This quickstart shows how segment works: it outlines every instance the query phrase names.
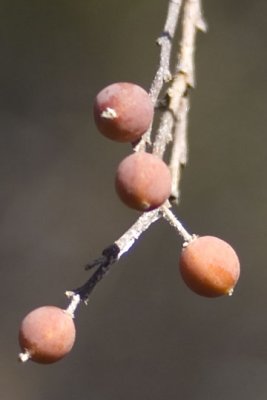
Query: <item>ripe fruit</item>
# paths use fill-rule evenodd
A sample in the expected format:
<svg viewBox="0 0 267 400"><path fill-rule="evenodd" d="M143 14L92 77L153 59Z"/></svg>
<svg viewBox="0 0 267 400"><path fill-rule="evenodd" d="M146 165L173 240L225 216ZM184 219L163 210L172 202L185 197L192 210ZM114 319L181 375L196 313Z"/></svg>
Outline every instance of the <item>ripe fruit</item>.
<svg viewBox="0 0 267 400"><path fill-rule="evenodd" d="M122 142L135 142L147 131L152 121L154 109L152 102L147 92L142 88L136 84L125 82L120 82L109 85L99 92L95 99L94 106L94 116L96 124L100 132L105 136L115 141Z"/></svg>
<svg viewBox="0 0 267 400"><path fill-rule="evenodd" d="M125 158L119 165L117 170L115 182L116 190L120 198L127 206L140 211L150 211L162 205L167 200L170 195L171 189L171 177L169 169L165 163L155 155L144 152L137 152Z"/></svg>
<svg viewBox="0 0 267 400"><path fill-rule="evenodd" d="M183 279L189 288L200 295L208 297L215 297L227 294L232 294L234 288L238 280L240 273L240 266L238 256L232 247L224 241L216 237L210 236L203 236L195 239L183 248L180 258L180 270Z"/></svg>
<svg viewBox="0 0 267 400"><path fill-rule="evenodd" d="M19 343L23 352L19 356L20 361L25 361L30 358L33 361L45 364L56 362L67 354L72 349L75 339L75 326L71 315L62 309L54 306L44 306L31 311L22 321L19 332Z"/></svg>

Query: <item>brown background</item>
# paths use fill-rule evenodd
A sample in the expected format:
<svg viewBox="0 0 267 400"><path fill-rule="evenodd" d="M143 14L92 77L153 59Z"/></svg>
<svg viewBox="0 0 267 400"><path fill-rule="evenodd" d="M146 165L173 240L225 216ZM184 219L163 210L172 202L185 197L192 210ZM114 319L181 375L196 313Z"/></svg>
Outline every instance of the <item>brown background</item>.
<svg viewBox="0 0 267 400"><path fill-rule="evenodd" d="M1 270L0 315L1 327L0 388L1 399L40 400L55 399L74 400L172 400L180 398L194 400L265 400L267 395L266 248L266 164L267 81L266 70L267 5L265 1L204 0L205 15L209 25L208 35L198 35L196 64L198 85L192 96L190 120L190 162L183 176L181 204L177 212L191 232L217 235L232 243L238 252L242 263L242 277L233 298L205 299L191 293L181 281L177 265L181 242L172 229L163 221L154 225L97 288L87 308L81 307L77 315L77 342L70 356L55 365L41 366L31 363L23 366L17 363L17 332L20 321L28 311L43 304L68 305L63 291L80 285L88 276L82 268L86 262L98 256L103 248L119 237L136 218L138 214L121 205L114 191L113 183L115 166L130 150L130 146L114 144L98 134L92 120L91 107L96 92L108 83L120 80L134 81L148 88L156 69L159 51L154 43L163 26L167 2L158 0L58 1L2 0L0 7L0 150Z"/></svg>

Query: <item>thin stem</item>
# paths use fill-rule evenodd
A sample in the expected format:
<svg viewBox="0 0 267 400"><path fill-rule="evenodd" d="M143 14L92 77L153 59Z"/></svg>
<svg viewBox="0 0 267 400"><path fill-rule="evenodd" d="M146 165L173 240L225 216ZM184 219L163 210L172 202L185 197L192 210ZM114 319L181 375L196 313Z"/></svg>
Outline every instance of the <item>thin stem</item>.
<svg viewBox="0 0 267 400"><path fill-rule="evenodd" d="M161 36L157 40L157 44L161 47L160 55L160 59L158 67L154 78L151 85L149 93L151 97L153 104L156 105L159 95L163 87L164 83L170 80L172 76L170 70L170 60L172 48L172 43L175 33L178 21L182 0L170 0L168 6L166 21ZM151 135L152 125L149 130L145 133L139 143L134 147L134 151L144 151L147 144L151 145Z"/></svg>
<svg viewBox="0 0 267 400"><path fill-rule="evenodd" d="M78 296L77 301L77 306L80 300L87 302L91 293L97 284L109 271L112 265L119 260L121 256L129 250L140 236L149 228L151 224L157 221L161 216L160 209L157 209L150 212L143 213L133 225L117 240L110 246L102 251L102 256L92 262L86 266L86 269L91 269L97 267L96 271L92 275L85 284L78 288L66 293L68 296L73 297L74 295ZM72 308L73 306L72 301L67 310Z"/></svg>
<svg viewBox="0 0 267 400"><path fill-rule="evenodd" d="M164 206L162 206L161 209L162 214L164 219L172 226L173 226L178 233L184 240L185 242L189 242L193 240L195 237L195 235L191 235L184 227L180 221L178 220L170 209Z"/></svg>
<svg viewBox="0 0 267 400"><path fill-rule="evenodd" d="M194 67L195 39L197 30L206 31L207 28L202 16L201 5L201 0L186 0L184 9L184 13L182 27L183 32L182 37L180 49L180 55L178 56L177 69L177 74L182 73L186 75L186 81L189 86L194 87L195 84Z"/></svg>
<svg viewBox="0 0 267 400"><path fill-rule="evenodd" d="M66 292L67 296L73 298L67 310L73 313L81 300L87 303L93 290L109 271L112 265L120 259L120 257L130 249L138 238L149 228L151 224L155 222L162 217L172 226L173 226L180 236L182 236L185 242L187 243L193 240L195 236L188 233L179 220L175 216L169 208L168 201L165 205L153 211L142 214L136 222L132 225L130 229L123 234L115 243L104 250L101 257L89 264L89 267L94 266L98 266L96 270L86 283L80 287L69 292Z"/></svg>
<svg viewBox="0 0 267 400"><path fill-rule="evenodd" d="M78 295L80 299L86 303L88 302L91 293L99 281L106 275L109 270L111 266L116 260L112 260L107 260L100 265L93 274L88 280L85 284L78 288L73 290L72 292L76 295Z"/></svg>
<svg viewBox="0 0 267 400"><path fill-rule="evenodd" d="M171 201L178 204L180 191L179 190L182 168L186 165L188 156L187 139L188 132L187 128L188 124L189 98L189 89L195 86L194 61L195 45L196 33L198 29L204 32L207 28L202 16L201 4L201 0L186 0L184 4L182 23L182 34L178 56L175 70L176 70L174 77L168 90L166 96L167 109L163 112L153 146L153 153L163 158L167 145L173 140L169 164L172 177Z"/></svg>
<svg viewBox="0 0 267 400"><path fill-rule="evenodd" d="M118 256L119 259L125 252L127 252L130 248L141 235L143 233L149 228L152 223L157 221L161 216L160 213L160 209L157 209L152 211L143 213L138 219L132 226L129 230L128 230L115 242L120 249Z"/></svg>
<svg viewBox="0 0 267 400"><path fill-rule="evenodd" d="M186 165L188 156L187 135L188 116L189 106L189 100L188 96L181 98L179 111L177 121L174 128L173 141L171 152L169 167L171 172L172 178L171 197L171 201L178 204L179 200L180 190L179 191L181 175L182 168Z"/></svg>
<svg viewBox="0 0 267 400"><path fill-rule="evenodd" d="M157 44L161 47L160 55L160 59L159 66L150 88L150 95L153 102L155 105L161 90L163 86L164 82L171 80L172 75L170 69L170 59L172 47L172 42L175 33L180 11L182 0L173 0L169 2L166 21L163 31L161 35L157 40Z"/></svg>

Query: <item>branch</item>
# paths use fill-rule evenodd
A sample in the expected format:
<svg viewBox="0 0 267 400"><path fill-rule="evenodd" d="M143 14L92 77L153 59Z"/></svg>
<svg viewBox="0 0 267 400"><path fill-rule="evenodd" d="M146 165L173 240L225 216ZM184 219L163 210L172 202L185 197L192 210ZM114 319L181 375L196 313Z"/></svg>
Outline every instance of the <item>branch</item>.
<svg viewBox="0 0 267 400"><path fill-rule="evenodd" d="M171 195L170 200L178 204L180 191L179 192L180 183L182 168L186 165L188 157L187 134L188 118L189 104L189 100L188 96L181 97L180 106L178 111L178 115L177 119L174 124L173 129L173 142L171 152L169 167L171 172L172 180Z"/></svg>
<svg viewBox="0 0 267 400"><path fill-rule="evenodd" d="M155 106L161 90L163 86L164 82L167 82L171 80L172 76L170 69L170 59L172 47L172 42L175 33L180 11L182 0L175 0L169 2L166 22L163 31L161 35L157 40L157 44L161 47L160 56L160 61L159 66L150 88L150 95L152 100Z"/></svg>
<svg viewBox="0 0 267 400"><path fill-rule="evenodd" d="M171 199L177 203L179 200L179 195L180 173L187 160L187 118L189 107L189 101L188 97L190 88L194 87L195 83L194 70L194 63L195 41L197 29L206 30L206 26L202 18L201 5L200 0L186 0L184 7L182 29L182 35L176 67L176 71L170 86L167 92L165 101L168 105L167 109L163 112L156 137L153 146L153 153L163 158L164 153L169 142L173 141L170 166L173 175L172 182L172 192Z"/></svg>
<svg viewBox="0 0 267 400"><path fill-rule="evenodd" d="M167 144L173 140L173 144L170 159L170 167L172 175L172 200L178 201L181 167L187 162L187 121L189 105L188 92L190 87L194 87L194 62L195 38L197 29L204 30L205 26L202 17L200 0L184 0L184 4L181 41L174 75L164 100L167 105L162 115L153 146L153 153L163 157ZM163 217L182 237L185 243L190 242L194 236L189 234L170 209L170 204L168 200L163 206L150 212L143 213L131 227L117 240L110 246L103 250L101 257L88 264L85 269L97 268L84 285L65 294L72 299L68 309L73 313L80 301L87 302L93 290L102 278L107 274L114 263L133 246L137 239L156 221ZM157 42L161 46L159 66L151 86L150 95L154 104L158 103L158 97L163 87L164 83L170 79L170 61L174 36L181 7L182 0L170 0L164 30ZM151 143L151 128L135 147L134 151L145 150L147 145Z"/></svg>
<svg viewBox="0 0 267 400"><path fill-rule="evenodd" d="M129 250L140 236L144 232L149 228L152 223L157 221L161 216L159 208L150 212L143 213L133 225L117 240L113 244L107 248L103 250L101 257L88 264L85 268L90 269L97 267L96 271L94 273L84 285L67 293L70 294L79 295L81 300L87 302L92 291L96 285L107 273L112 265L119 260L121 256Z"/></svg>
<svg viewBox="0 0 267 400"><path fill-rule="evenodd" d="M160 93L163 87L164 83L169 81L172 77L170 70L170 62L172 47L172 43L175 33L178 21L182 0L170 0L169 2L166 20L163 31L156 43L160 46L160 59L158 68L154 78L151 85L149 93L151 97L153 104L156 105ZM135 146L134 150L137 151L145 150L147 144L151 146L151 135L152 125L149 130L145 133L139 143Z"/></svg>
<svg viewBox="0 0 267 400"><path fill-rule="evenodd" d="M194 236L188 233L179 220L175 216L169 208L168 204L152 211L143 213L133 225L117 240L110 246L103 250L101 257L86 265L85 269L92 269L97 267L97 269L84 285L76 289L66 292L67 296L72 298L72 302L68 308L73 315L75 309L80 301L87 303L93 290L97 284L109 271L112 265L119 260L121 256L127 252L141 235L150 227L150 225L158 220L162 217L182 236L185 242L191 241Z"/></svg>

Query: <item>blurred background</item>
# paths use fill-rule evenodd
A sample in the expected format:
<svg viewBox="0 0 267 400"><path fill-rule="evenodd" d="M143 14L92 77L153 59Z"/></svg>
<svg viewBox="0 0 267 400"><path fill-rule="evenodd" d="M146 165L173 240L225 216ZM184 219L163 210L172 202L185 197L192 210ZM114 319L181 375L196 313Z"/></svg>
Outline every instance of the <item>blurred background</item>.
<svg viewBox="0 0 267 400"><path fill-rule="evenodd" d="M196 60L197 88L192 94L189 129L190 161L183 175L181 204L175 211L191 232L220 236L231 243L240 256L243 274L232 298L204 299L190 292L181 280L178 269L181 241L164 220L152 226L95 290L88 307L80 307L76 317L77 341L72 353L59 363L45 367L30 362L23 366L17 362L17 333L21 319L32 309L47 304L67 307L64 291L80 286L88 277L82 266L95 258L136 220L138 213L128 209L118 200L113 187L114 173L118 162L131 151L130 146L112 143L98 133L92 120L92 104L95 94L106 85L115 81L133 81L148 89L157 67L159 53L154 41L162 32L168 2L159 0L61 1L2 0L0 6L0 142L1 278L0 307L1 325L0 392L3 399L125 400L201 399L232 400L265 400L267 395L266 246L267 187L266 182L267 114L266 110L267 90L266 69L267 5L265 1L204 0L204 14L209 26L208 34L198 34Z"/></svg>

